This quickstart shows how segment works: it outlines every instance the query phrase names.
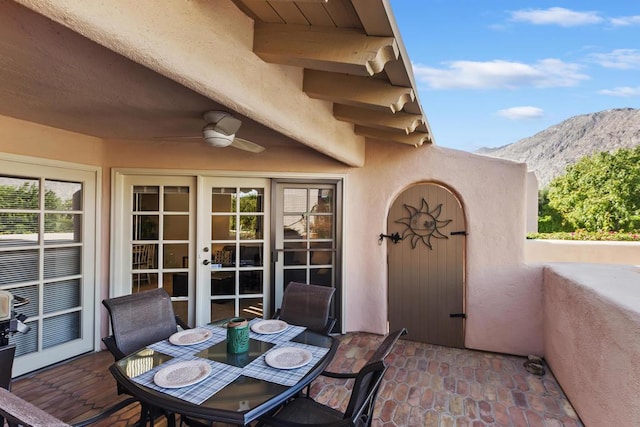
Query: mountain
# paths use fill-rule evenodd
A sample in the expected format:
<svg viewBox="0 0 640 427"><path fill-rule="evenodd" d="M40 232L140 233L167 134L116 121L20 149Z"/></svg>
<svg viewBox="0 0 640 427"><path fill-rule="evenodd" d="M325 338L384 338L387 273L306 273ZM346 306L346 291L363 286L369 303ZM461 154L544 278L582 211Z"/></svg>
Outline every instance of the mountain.
<svg viewBox="0 0 640 427"><path fill-rule="evenodd" d="M566 167L576 162L583 157L598 152L607 151L611 152L621 148L632 148L640 144L640 109L622 108L575 116L548 128L532 136L498 148L481 148L474 153L483 155L527 163L528 169L535 172L538 179L540 188L547 186L552 179L565 173Z"/></svg>

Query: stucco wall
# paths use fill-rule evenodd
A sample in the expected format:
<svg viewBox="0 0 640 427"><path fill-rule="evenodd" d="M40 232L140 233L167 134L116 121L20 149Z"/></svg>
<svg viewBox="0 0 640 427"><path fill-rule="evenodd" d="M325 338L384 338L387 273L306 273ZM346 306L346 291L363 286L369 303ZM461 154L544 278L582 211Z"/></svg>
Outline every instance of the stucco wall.
<svg viewBox="0 0 640 427"><path fill-rule="evenodd" d="M387 285L386 246L377 244L378 235L386 229L387 212L394 199L405 187L418 182L434 181L445 185L460 198L467 218L466 274L466 323L465 346L472 348L516 354L542 354L542 305L541 292L542 268L523 264L523 247L525 227L526 165L434 146L419 148L394 146L368 141L366 163L364 168L351 170L348 179L348 196L346 281L348 302L347 324L348 330L364 330L378 333L385 331L387 315Z"/></svg>
<svg viewBox="0 0 640 427"><path fill-rule="evenodd" d="M544 269L544 308L545 358L564 391L586 426L640 426L640 407L637 403L640 395L640 294L640 269L636 267L587 264L553 264Z"/></svg>
<svg viewBox="0 0 640 427"><path fill-rule="evenodd" d="M553 262L571 262L607 264L640 265L640 242L619 242L597 241L577 241L555 240L526 240L524 248L525 250L525 260L530 263Z"/></svg>

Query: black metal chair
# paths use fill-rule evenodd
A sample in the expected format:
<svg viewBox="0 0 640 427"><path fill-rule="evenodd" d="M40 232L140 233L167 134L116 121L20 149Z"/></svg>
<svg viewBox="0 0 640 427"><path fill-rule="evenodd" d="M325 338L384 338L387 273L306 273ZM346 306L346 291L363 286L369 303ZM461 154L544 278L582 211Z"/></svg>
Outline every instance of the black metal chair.
<svg viewBox="0 0 640 427"><path fill-rule="evenodd" d="M112 334L102 339L108 349L117 361L132 353L160 340L166 339L179 330L178 326L184 329L190 329L187 324L175 315L169 294L163 288L158 288L147 291L103 300L102 302L109 312ZM142 404L140 424L145 423L147 419L152 421L161 414L167 416L169 426L175 425L175 414ZM128 393L119 386L118 394Z"/></svg>
<svg viewBox="0 0 640 427"><path fill-rule="evenodd" d="M335 288L296 282L290 282L286 287L284 293L281 308L276 311L273 317L275 319L280 319L295 325L304 326L313 331L325 334L329 334L336 323L336 319L330 316L331 301L335 292Z"/></svg>
<svg viewBox="0 0 640 427"><path fill-rule="evenodd" d="M363 367L356 373L337 373L326 371L321 374L328 377L355 380L347 408L344 413L317 402L308 396L300 396L293 399L273 414L261 417L257 426L290 427L296 427L308 425L319 427L357 426L362 427L371 425L375 402L387 366L384 360L391 351L400 336L406 334L406 329L402 328L387 335Z"/></svg>

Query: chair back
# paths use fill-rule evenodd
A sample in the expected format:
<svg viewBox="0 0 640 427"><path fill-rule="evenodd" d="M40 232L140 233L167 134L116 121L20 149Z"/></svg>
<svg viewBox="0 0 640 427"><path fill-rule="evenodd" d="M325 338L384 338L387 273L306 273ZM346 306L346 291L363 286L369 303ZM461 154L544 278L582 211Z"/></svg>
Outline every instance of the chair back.
<svg viewBox="0 0 640 427"><path fill-rule="evenodd" d="M384 375L387 369L387 365L385 359L391 351L398 340L401 336L407 333L405 327L388 334L370 358L365 366L359 371L355 380L350 399L343 418L352 420L353 424L357 426L370 426L372 420L375 401Z"/></svg>
<svg viewBox="0 0 640 427"><path fill-rule="evenodd" d="M2 368L0 371L0 387L5 389L10 390L10 386L12 377L12 367L14 359L16 346L13 344L0 347L0 365Z"/></svg>
<svg viewBox="0 0 640 427"><path fill-rule="evenodd" d="M308 327L307 328L316 332L329 333L326 329L331 327L335 320L328 326L330 322L330 308L331 300L335 291L335 288L296 282L290 282L285 289L279 316L279 318L291 324Z"/></svg>
<svg viewBox="0 0 640 427"><path fill-rule="evenodd" d="M177 331L177 324L169 294L163 288L158 288L147 291L103 300L102 302L109 312L114 342L116 347L122 354L118 356L114 355L118 359L150 344L167 338Z"/></svg>

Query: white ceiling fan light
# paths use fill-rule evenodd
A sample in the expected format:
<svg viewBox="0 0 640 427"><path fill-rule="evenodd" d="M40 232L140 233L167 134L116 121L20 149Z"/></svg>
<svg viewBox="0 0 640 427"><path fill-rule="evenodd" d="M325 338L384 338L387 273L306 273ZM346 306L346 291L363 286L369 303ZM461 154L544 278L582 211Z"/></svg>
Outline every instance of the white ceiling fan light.
<svg viewBox="0 0 640 427"><path fill-rule="evenodd" d="M203 114L204 119L207 124L203 127L203 138L206 143L212 147L221 148L231 146L246 151L257 153L264 151L264 147L250 141L235 137L236 133L242 125L242 121L231 115L230 113L222 111L208 111Z"/></svg>

